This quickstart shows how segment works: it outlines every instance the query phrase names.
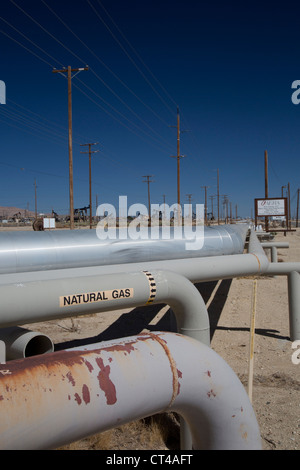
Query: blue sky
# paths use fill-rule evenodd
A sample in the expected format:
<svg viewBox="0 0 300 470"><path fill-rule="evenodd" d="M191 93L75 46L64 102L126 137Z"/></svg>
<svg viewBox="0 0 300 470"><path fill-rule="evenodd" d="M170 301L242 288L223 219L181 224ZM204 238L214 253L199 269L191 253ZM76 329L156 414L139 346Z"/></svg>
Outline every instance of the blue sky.
<svg viewBox="0 0 300 470"><path fill-rule="evenodd" d="M52 73L53 68L89 66L89 71L81 72L72 79L74 185L74 207L89 205L88 158L80 144L98 142L92 160L94 209L97 194L98 203L111 203L117 207L119 195L128 195L128 204L147 203L147 188L142 175L152 175L151 202L162 203L164 194L168 204L177 202L177 179L176 160L170 157L177 154L176 115L179 106L181 127L180 153L186 157L181 160L181 203L188 202L186 195L192 194L192 203L204 203L204 186L208 186L209 210L212 196L217 193L217 168L220 176L220 194L228 196L233 208L237 205L239 216L250 216L255 197L264 197L264 151L268 150L269 172L269 197L281 197L281 187L290 183L292 208L295 214L297 190L300 186L300 107L292 103L292 82L300 78L299 44L300 40L300 8L298 2L169 0L2 0L0 15L0 79L6 83L6 104L0 105L0 205L34 209L34 182L36 178L39 212L55 211L62 214L69 211L67 83L66 76Z"/></svg>

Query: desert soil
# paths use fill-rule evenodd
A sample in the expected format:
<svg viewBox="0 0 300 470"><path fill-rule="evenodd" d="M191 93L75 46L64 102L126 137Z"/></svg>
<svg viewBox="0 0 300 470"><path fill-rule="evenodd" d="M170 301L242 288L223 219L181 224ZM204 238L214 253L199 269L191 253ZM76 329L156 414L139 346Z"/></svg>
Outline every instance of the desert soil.
<svg viewBox="0 0 300 470"><path fill-rule="evenodd" d="M292 355L295 351L290 340L287 283L286 276L270 277L269 276L238 278L216 282L201 283L197 285L206 303L210 317L212 341L211 346L232 368L248 391L250 341L250 327L253 308L253 288L255 281L257 287L255 325L252 394L252 401L261 433L263 450L300 450L300 364L292 363ZM25 326L31 329L43 332L50 336L57 350L88 342L93 343L104 340L137 334L144 330L158 331L174 329L174 317L168 306L159 305L131 310L111 312L52 321ZM175 449L179 444L179 429L176 415L161 415L156 417L133 423L72 444L64 449L121 449L126 450L155 449ZM274 240L289 242L289 248L278 249L278 262L300 261L300 230L286 234L278 233Z"/></svg>

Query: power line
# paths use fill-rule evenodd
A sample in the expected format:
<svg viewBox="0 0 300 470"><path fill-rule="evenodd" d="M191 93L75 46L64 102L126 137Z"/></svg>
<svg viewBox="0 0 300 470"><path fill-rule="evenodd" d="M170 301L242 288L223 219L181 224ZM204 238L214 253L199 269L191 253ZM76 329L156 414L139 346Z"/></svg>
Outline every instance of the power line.
<svg viewBox="0 0 300 470"><path fill-rule="evenodd" d="M157 141L157 142L161 144L157 139L149 134L132 121L119 111L111 105L105 100L97 93L91 88L87 85L83 83L80 79L76 80L81 83L90 91L100 99L116 113L131 124L132 125L152 139ZM154 133L159 135L156 131L149 126L147 122L140 118L116 93L107 85L105 83L92 69L90 69L92 73L96 75L98 78L110 91L113 94L119 99L121 103L127 107L134 115ZM169 145L167 141L163 141L168 145Z"/></svg>
<svg viewBox="0 0 300 470"><path fill-rule="evenodd" d="M36 20L23 9L12 0L9 1L20 10L25 15L38 26L47 34L65 49L71 54L78 60L84 62L79 56L72 51L64 44L52 34L45 28Z"/></svg>
<svg viewBox="0 0 300 470"><path fill-rule="evenodd" d="M162 119L162 117L158 114L148 105L122 80L120 78L115 72L108 67L90 47L70 28L66 22L62 20L54 10L48 6L44 0L41 0L42 2L51 12L64 26L84 47L86 47L89 52L100 62L102 66L106 68L122 85L140 102L151 112L160 120L166 125L168 124ZM125 35L120 32L123 36ZM91 69L92 73L94 71Z"/></svg>
<svg viewBox="0 0 300 470"><path fill-rule="evenodd" d="M91 3L89 0L86 0L87 2L95 13L96 15L104 25L107 29L111 35L128 58L151 88L159 98L169 111L173 112L170 107L169 107L165 101L153 86L151 83L129 54L123 45L114 34L95 8Z"/></svg>
<svg viewBox="0 0 300 470"><path fill-rule="evenodd" d="M23 48L29 52L40 60L42 61L51 67L53 67L53 65L46 60L39 56L39 55L32 51L28 48L15 39L13 38L8 34L2 30L0 30L0 32L16 43Z"/></svg>
<svg viewBox="0 0 300 470"><path fill-rule="evenodd" d="M70 53L79 60L83 60L45 28L22 8L18 5L12 0L9 1L14 5L25 15L38 26L47 34ZM110 91L112 93L139 119L155 133L158 134L157 132L150 128L150 126L135 113L119 96L119 95L114 92L99 76L99 75L91 69L91 71L101 83L105 85ZM5 34L11 39L19 44L19 45L27 50L35 56L52 67L54 66L47 61L46 61L35 53L33 52L25 46L14 39L10 37L10 36L3 32ZM71 29L66 25L50 7L43 1L44 5L50 9L60 20L64 25L66 27L82 42L78 36L73 33ZM103 108L102 109L113 118L115 118ZM88 97L88 95L82 92L78 86L77 88ZM57 61L58 64L59 62L62 66L61 62ZM88 89L93 92L91 88ZM129 127L128 130L132 131Z"/></svg>
<svg viewBox="0 0 300 470"><path fill-rule="evenodd" d="M4 22L19 34L29 42L32 44L46 55L51 58L54 62L59 63L58 61L47 52L25 35L14 26L2 17L0 17L0 19ZM12 39L11 37L10 39ZM62 65L61 63L60 65Z"/></svg>
<svg viewBox="0 0 300 470"><path fill-rule="evenodd" d="M12 0L9 0L32 21L37 25L47 34L76 58L78 60L84 62L81 58L64 44L45 28L37 21L22 8L18 5ZM108 86L95 72L91 70L95 75L111 92L112 93L126 105L126 103ZM66 28L66 26L62 20L60 20L65 26ZM45 6L47 6L48 5L44 2ZM137 115L138 119L142 119L138 117ZM54 13L52 9L51 11Z"/></svg>
<svg viewBox="0 0 300 470"><path fill-rule="evenodd" d="M32 115L36 116L36 118L32 118L38 120L39 124L41 120L42 120L50 124L51 126L56 127L64 131L64 133L67 129L67 127L61 125L56 122L52 121L37 113L15 102L9 98L7 101L6 108L12 103L15 106L22 109L28 113ZM80 136L80 135L77 131L76 135ZM46 124L45 125L47 127L51 127ZM25 116L26 116L24 112L23 114ZM31 118L27 118L30 119L32 119Z"/></svg>
<svg viewBox="0 0 300 470"><path fill-rule="evenodd" d="M51 129L47 126L38 123L31 118L25 116L25 117L16 112L5 107L5 109L1 107L1 113L9 119L20 123L37 132L41 132L46 134L50 134L52 140L55 139L61 139L66 140L66 136L56 130Z"/></svg>
<svg viewBox="0 0 300 470"><path fill-rule="evenodd" d="M143 65L148 71L164 92L173 103L177 106L177 104L174 100L155 76L149 68L145 63L132 45L124 34L120 29L111 16L104 7L101 3L100 0L98 0L98 3L105 12L116 28L121 35L127 43L137 57ZM168 108L171 112L173 115L173 111L168 107Z"/></svg>

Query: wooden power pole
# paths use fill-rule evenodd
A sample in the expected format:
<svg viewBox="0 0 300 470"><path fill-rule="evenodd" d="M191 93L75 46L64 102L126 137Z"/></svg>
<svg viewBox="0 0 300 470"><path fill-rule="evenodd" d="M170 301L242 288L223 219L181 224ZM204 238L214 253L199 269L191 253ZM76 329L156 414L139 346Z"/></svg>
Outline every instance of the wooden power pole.
<svg viewBox="0 0 300 470"><path fill-rule="evenodd" d="M288 181L288 221L287 228L290 229L291 229L291 206L290 201L291 203L290 198L290 184Z"/></svg>
<svg viewBox="0 0 300 470"><path fill-rule="evenodd" d="M69 151L69 182L70 204L70 229L74 229L74 204L73 183L73 161L72 138L72 89L71 85L72 75L73 72L79 73L79 72L84 70L88 70L88 66L81 68L71 68L71 66L67 66L69 67L59 70L55 69L51 72L56 73L67 73L68 85L68 125L69 131L68 129Z"/></svg>
<svg viewBox="0 0 300 470"><path fill-rule="evenodd" d="M220 215L219 210L220 202L219 185L219 169L217 169L217 203L218 219L218 226L220 223Z"/></svg>
<svg viewBox="0 0 300 470"><path fill-rule="evenodd" d="M183 155L180 155L180 122L179 109L177 106L177 155L175 156L171 156L172 158L176 158L177 160L177 200L178 208L180 211L180 159L184 157ZM182 213L178 214L178 222L179 224L181 214ZM176 126L171 126L174 127Z"/></svg>
<svg viewBox="0 0 300 470"><path fill-rule="evenodd" d="M146 175L142 177L147 179L143 181L146 182L148 186L148 209L149 213L148 220L148 224L151 225L151 211L150 194L150 183L153 182L153 181L149 179L153 177L153 175Z"/></svg>
<svg viewBox="0 0 300 470"><path fill-rule="evenodd" d="M35 192L35 219L37 219L37 190L36 179L34 180Z"/></svg>
<svg viewBox="0 0 300 470"><path fill-rule="evenodd" d="M204 213L205 221L205 225L207 225L207 188L208 190L209 186L203 186L202 188L206 189L205 190L205 202Z"/></svg>
<svg viewBox="0 0 300 470"><path fill-rule="evenodd" d="M189 219L192 223L192 208L191 206L192 194L186 194L186 196L189 202Z"/></svg>
<svg viewBox="0 0 300 470"><path fill-rule="evenodd" d="M297 192L297 204L296 219L296 227L298 227L299 211L299 199L300 189L298 189Z"/></svg>
<svg viewBox="0 0 300 470"><path fill-rule="evenodd" d="M79 144L82 146L88 146L89 148L88 152L80 152L84 154L89 154L89 195L90 215L90 229L92 229L92 181L91 162L91 157L92 153L96 153L100 151L98 150L96 150L92 151L91 148L92 145L96 145L99 143L89 143L85 144Z"/></svg>
<svg viewBox="0 0 300 470"><path fill-rule="evenodd" d="M265 172L265 197L267 200L268 196L268 154L266 150L265 150L264 154ZM268 228L269 226L268 221L268 217L265 217L265 231L268 232Z"/></svg>

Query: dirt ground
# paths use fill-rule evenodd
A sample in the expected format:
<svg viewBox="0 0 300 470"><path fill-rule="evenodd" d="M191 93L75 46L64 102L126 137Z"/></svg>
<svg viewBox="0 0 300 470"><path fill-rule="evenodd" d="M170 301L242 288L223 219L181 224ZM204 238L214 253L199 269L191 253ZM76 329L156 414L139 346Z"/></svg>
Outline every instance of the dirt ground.
<svg viewBox="0 0 300 470"><path fill-rule="evenodd" d="M293 349L289 336L289 323L287 281L286 276L269 277L263 276L203 283L197 285L207 305L211 324L212 347L232 368L248 391L250 340L250 328L252 312L253 287L255 282L257 287L255 324L252 402L261 432L263 450L300 450L300 365L292 362ZM93 343L104 340L137 334L144 330L175 330L175 320L168 307L160 305L128 310L57 320L24 326L48 334L55 344L56 350L79 345L83 341ZM162 415L130 424L72 444L63 449L101 449L108 450L179 449L179 429L177 417L172 415ZM300 229L285 236L279 232L274 240L289 242L289 248L278 249L278 262L293 261L300 261Z"/></svg>

